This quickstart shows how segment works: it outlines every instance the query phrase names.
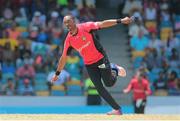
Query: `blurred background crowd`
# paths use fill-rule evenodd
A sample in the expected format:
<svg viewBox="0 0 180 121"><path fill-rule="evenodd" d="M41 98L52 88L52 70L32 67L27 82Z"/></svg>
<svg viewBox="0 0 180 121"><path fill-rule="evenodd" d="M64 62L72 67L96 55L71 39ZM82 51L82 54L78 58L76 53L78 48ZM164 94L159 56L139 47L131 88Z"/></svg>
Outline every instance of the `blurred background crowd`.
<svg viewBox="0 0 180 121"><path fill-rule="evenodd" d="M69 54L65 68L62 72L58 81L52 86L49 82L57 66L58 60L61 55L63 46L63 42L66 35L67 31L62 22L63 17L67 14L72 14L76 19L77 23L80 23L88 21L96 21L97 16L96 15L96 0L0 0L0 82L0 95L31 95L46 96L51 95L55 96L66 95L84 95L89 87L93 85L89 80L87 73L84 68L84 64L82 59L76 51L72 50ZM179 0L121 0L118 11L120 17L135 15L139 20L128 26L127 39L127 44L131 58L133 70L139 70L143 71L144 75L149 81L154 95L180 95L180 13L180 7ZM93 91L95 96L98 93Z"/></svg>
<svg viewBox="0 0 180 121"><path fill-rule="evenodd" d="M179 0L152 0L150 1L146 0L140 1L142 0L128 0L124 3L120 4L119 9L119 15L128 15L137 17L139 19L135 23L130 25L128 29L128 42L131 59L133 64L133 68L140 70L144 72L144 76L149 80L151 85L151 89L153 90L155 95L180 95L180 79L179 81L180 73L180 15ZM122 6L124 6L122 10Z"/></svg>
<svg viewBox="0 0 180 121"><path fill-rule="evenodd" d="M53 71L55 71L59 58L62 52L64 38L67 32L66 28L63 25L62 20L64 15L71 14L76 18L77 23L88 21L94 21L96 17L96 12L95 1L93 0L73 1L75 0L12 0L0 0L1 9L0 10L0 51L1 55L0 62L0 95L66 95L66 87L63 83L70 80L72 82L68 85L77 85L82 87L81 80L82 80L83 62L81 58L77 53L78 52L70 51L69 55L65 69L61 74L60 78L55 84L52 88L53 89L52 94L50 94L51 90L51 86L47 82L51 79ZM78 94L82 94L81 88L77 88Z"/></svg>

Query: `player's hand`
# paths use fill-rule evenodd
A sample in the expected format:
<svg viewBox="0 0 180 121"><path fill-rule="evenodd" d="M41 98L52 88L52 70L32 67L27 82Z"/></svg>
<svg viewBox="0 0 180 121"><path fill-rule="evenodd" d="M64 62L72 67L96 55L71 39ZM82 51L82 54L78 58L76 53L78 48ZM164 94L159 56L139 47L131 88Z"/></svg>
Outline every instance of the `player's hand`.
<svg viewBox="0 0 180 121"><path fill-rule="evenodd" d="M51 83L53 83L58 80L58 76L56 75L55 74L51 80Z"/></svg>
<svg viewBox="0 0 180 121"><path fill-rule="evenodd" d="M121 19L121 23L126 24L130 24L133 20L133 19L129 17L124 17L126 18Z"/></svg>
<svg viewBox="0 0 180 121"><path fill-rule="evenodd" d="M128 91L129 90L125 89L124 88L123 93L127 94L125 93L128 93Z"/></svg>
<svg viewBox="0 0 180 121"><path fill-rule="evenodd" d="M120 69L120 75L121 77L125 77L126 75L126 70L122 67L118 68Z"/></svg>

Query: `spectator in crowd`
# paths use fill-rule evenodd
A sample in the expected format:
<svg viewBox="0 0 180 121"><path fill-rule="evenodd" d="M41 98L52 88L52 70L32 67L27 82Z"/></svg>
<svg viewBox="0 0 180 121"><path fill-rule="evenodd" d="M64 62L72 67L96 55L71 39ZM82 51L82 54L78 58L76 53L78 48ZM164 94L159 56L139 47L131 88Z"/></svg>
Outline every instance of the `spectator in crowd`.
<svg viewBox="0 0 180 121"><path fill-rule="evenodd" d="M164 56L158 55L158 54L156 49L154 49L146 51L146 55L143 60L146 64L148 69L148 70L152 70L154 68L162 68L163 66L163 62L167 62L166 61L163 57Z"/></svg>
<svg viewBox="0 0 180 121"><path fill-rule="evenodd" d="M166 73L165 73L161 71L160 73L159 71L159 75L157 80L155 80L154 85L153 85L155 89L155 91L162 90L167 90L167 78L165 76Z"/></svg>
<svg viewBox="0 0 180 121"><path fill-rule="evenodd" d="M54 70L51 70L48 75L47 78L48 83L47 81L47 83L50 94L51 94L51 89L52 85L58 85L56 86L61 85L62 85L66 88L64 89L68 88L66 87L66 83L71 80L71 76L66 70L62 70L62 72L59 77L57 81L56 82L52 84L51 81L52 78L55 72Z"/></svg>
<svg viewBox="0 0 180 121"><path fill-rule="evenodd" d="M39 33L39 28L36 26L32 26L29 31L29 38L34 41L36 41Z"/></svg>
<svg viewBox="0 0 180 121"><path fill-rule="evenodd" d="M174 47L171 52L171 54L168 60L169 62L168 63L170 68L180 68L180 58L178 53L176 49Z"/></svg>
<svg viewBox="0 0 180 121"><path fill-rule="evenodd" d="M87 96L87 105L100 105L101 103L101 96L100 98L99 94L96 89L93 83L89 77L85 79L85 88Z"/></svg>
<svg viewBox="0 0 180 121"><path fill-rule="evenodd" d="M23 96L34 96L35 94L33 87L30 83L30 80L27 78L26 77L23 81L23 87L20 88L20 94L21 92Z"/></svg>
<svg viewBox="0 0 180 121"><path fill-rule="evenodd" d="M36 11L34 14L34 15L30 24L30 29L31 31L34 26L35 26L39 28L40 29L45 29L46 25L46 19L44 15L41 15L43 14L39 11Z"/></svg>
<svg viewBox="0 0 180 121"><path fill-rule="evenodd" d="M156 7L154 2L153 1L149 1L147 5L146 7L145 5L145 20L150 21L156 21L157 17L157 7Z"/></svg>
<svg viewBox="0 0 180 121"><path fill-rule="evenodd" d="M126 0L125 3L125 5L123 9L123 14L126 15L132 15L134 11L141 11L142 9L142 5L141 1L137 0Z"/></svg>
<svg viewBox="0 0 180 121"><path fill-rule="evenodd" d="M81 22L85 22L89 20L93 20L91 21L95 20L96 16L95 11L94 13L94 8L87 5L86 1L84 0L83 1L83 5L81 9L80 10L80 20Z"/></svg>
<svg viewBox="0 0 180 121"><path fill-rule="evenodd" d="M11 49L10 45L11 47L10 42L6 42L4 47L3 56L3 61L12 60L14 60L14 51L12 50Z"/></svg>
<svg viewBox="0 0 180 121"><path fill-rule="evenodd" d="M14 21L11 27L7 29L8 37L9 38L13 40L11 41L17 41L18 37L20 36L20 32L16 29L16 23Z"/></svg>
<svg viewBox="0 0 180 121"><path fill-rule="evenodd" d="M27 52L24 53L23 58L23 62L24 60L23 64L28 64L32 66L34 62L33 57L32 59L31 53L27 51Z"/></svg>
<svg viewBox="0 0 180 121"><path fill-rule="evenodd" d="M20 78L20 80L23 79L27 78L31 80L31 83L34 87L35 84L34 79L35 75L35 71L33 66L28 64L29 63L25 63L23 66L18 68L16 72L16 74L19 80Z"/></svg>
<svg viewBox="0 0 180 121"><path fill-rule="evenodd" d="M64 16L68 14L70 14L77 18L79 16L79 12L74 2L75 1L72 1L68 2L68 4L66 8L65 6L62 10L61 14Z"/></svg>
<svg viewBox="0 0 180 121"><path fill-rule="evenodd" d="M60 85L63 84L68 81L70 81L71 78L69 73L65 70L63 70L59 77L59 79L54 83L52 84L56 85ZM50 82L53 76L53 74L56 72L51 71L48 75L47 80Z"/></svg>
<svg viewBox="0 0 180 121"><path fill-rule="evenodd" d="M143 30L139 30L138 35L139 36L133 36L130 41L130 45L132 50L137 51L146 51L144 50L148 47L149 41L149 39L144 35L144 31Z"/></svg>
<svg viewBox="0 0 180 121"><path fill-rule="evenodd" d="M180 43L178 38L177 38L173 32L172 31L169 35L169 37L167 41L166 42L166 47L165 45L166 49L166 52L169 53L170 53L173 48L178 49L176 50L180 50L179 47L180 47Z"/></svg>
<svg viewBox="0 0 180 121"><path fill-rule="evenodd" d="M148 80L144 78L143 79L143 74L141 72L137 72L136 76L132 78L132 79L128 85L126 89L123 90L124 93L127 93L131 91L132 89L133 95L133 103L135 111L135 113L139 114L143 113L141 114L144 114L144 111L146 104L147 99L146 101L147 96L151 94L150 85Z"/></svg>
<svg viewBox="0 0 180 121"><path fill-rule="evenodd" d="M12 78L8 78L7 80L7 84L4 85L4 89L2 90L4 90L4 94L10 96L11 96L15 94L15 86L13 82L13 79Z"/></svg>
<svg viewBox="0 0 180 121"><path fill-rule="evenodd" d="M6 7L3 12L3 21L2 19L3 23L2 21L3 27L3 28L7 28L11 26L12 26L13 22L13 20L12 20L14 15L12 10L10 8Z"/></svg>
<svg viewBox="0 0 180 121"><path fill-rule="evenodd" d="M144 35L147 35L148 33L147 29L145 28L142 22L142 20L138 20L138 21L134 23L129 27L129 31L128 34L130 38L135 37L133 36L138 36L140 30L142 30Z"/></svg>
<svg viewBox="0 0 180 121"><path fill-rule="evenodd" d="M165 47L165 43L159 39L158 40L157 33L156 32L152 32L150 37L150 41L148 45L148 48L151 49L156 49L159 54L161 52L161 48Z"/></svg>
<svg viewBox="0 0 180 121"><path fill-rule="evenodd" d="M44 63L44 59L42 55L41 54L37 54L39 55L36 55L33 65L34 69L38 72L44 72L44 67L43 69Z"/></svg>
<svg viewBox="0 0 180 121"><path fill-rule="evenodd" d="M43 43L48 43L48 36L45 29L44 28L40 30L38 36L37 35L37 40L35 41Z"/></svg>
<svg viewBox="0 0 180 121"><path fill-rule="evenodd" d="M51 34L50 33L50 37L52 41L51 43L57 45L57 46L62 45L62 38L64 30L62 29L64 29L62 25L62 21L59 16L59 13L57 11L53 11L51 14L51 17L48 23L48 30Z"/></svg>
<svg viewBox="0 0 180 121"><path fill-rule="evenodd" d="M18 12L16 18L15 16L15 21L19 27L21 27L25 29L28 28L28 23L29 25L28 20L26 13L25 8L22 7L18 10L20 11L16 11Z"/></svg>
<svg viewBox="0 0 180 121"><path fill-rule="evenodd" d="M170 7L168 1L166 0L162 0L162 3L160 5L161 14L161 18L160 18L162 22L170 22L171 17L170 13L169 8Z"/></svg>
<svg viewBox="0 0 180 121"><path fill-rule="evenodd" d="M25 63L24 66L19 68L16 73L17 75L18 76L22 78L24 77L28 77L32 79L32 77L33 79L35 75L35 71L33 67L34 66L32 66L27 63Z"/></svg>
<svg viewBox="0 0 180 121"><path fill-rule="evenodd" d="M179 82L178 83L179 80L176 72L174 71L173 71L169 74L168 79L168 83L167 81L168 85L168 91L169 95L179 95L180 94L180 90L178 86Z"/></svg>
<svg viewBox="0 0 180 121"><path fill-rule="evenodd" d="M142 73L143 78L147 79L147 77L149 73L149 71L147 67L145 66L147 65L142 64L144 65L142 65L136 70Z"/></svg>
<svg viewBox="0 0 180 121"><path fill-rule="evenodd" d="M18 45L16 46L17 48L16 49L18 50L16 50L20 59L24 59L24 55L27 53L32 54L31 50L30 49L30 44L29 44L27 39L22 37L19 37L18 40Z"/></svg>

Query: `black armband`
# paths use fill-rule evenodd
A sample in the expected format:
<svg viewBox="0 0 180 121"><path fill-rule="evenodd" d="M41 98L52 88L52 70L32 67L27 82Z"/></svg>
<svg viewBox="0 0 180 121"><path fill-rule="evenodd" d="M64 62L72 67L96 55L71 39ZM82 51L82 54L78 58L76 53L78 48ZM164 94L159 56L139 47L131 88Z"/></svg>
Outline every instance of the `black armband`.
<svg viewBox="0 0 180 121"><path fill-rule="evenodd" d="M121 20L122 19L118 19L116 20L117 24L122 23Z"/></svg>
<svg viewBox="0 0 180 121"><path fill-rule="evenodd" d="M56 75L58 76L60 73L60 71L56 71L55 74Z"/></svg>

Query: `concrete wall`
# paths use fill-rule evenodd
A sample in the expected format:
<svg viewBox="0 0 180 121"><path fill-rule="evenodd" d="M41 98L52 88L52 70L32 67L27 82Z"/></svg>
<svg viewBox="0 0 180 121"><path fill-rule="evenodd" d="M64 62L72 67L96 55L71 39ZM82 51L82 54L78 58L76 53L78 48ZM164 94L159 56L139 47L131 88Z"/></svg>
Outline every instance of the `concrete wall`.
<svg viewBox="0 0 180 121"><path fill-rule="evenodd" d="M86 97L82 96L76 97L78 96L70 96L48 97L40 97L32 96L28 97L16 96L12 97L4 96L2 97L0 97L0 114L44 114L81 114L98 113L102 113L104 114L112 109L109 105L91 106L86 106ZM122 109L123 113L133 113L133 107L131 106L122 106Z"/></svg>
<svg viewBox="0 0 180 121"><path fill-rule="evenodd" d="M26 97L16 96L3 96L1 97L0 98L0 106L24 106L28 107L35 106L85 106L86 104L86 97L84 96L56 96L46 97L30 96Z"/></svg>
<svg viewBox="0 0 180 121"><path fill-rule="evenodd" d="M78 96L68 96L62 97L64 96L54 97L35 97L37 96L27 97L15 96L13 97L4 96L0 97L0 113L105 113L112 108L108 105L104 106L86 106L86 97L82 96L76 97ZM147 105L145 111L146 114L180 114L180 97L176 96L159 97L153 96L149 96L147 100ZM123 112L126 113L134 113L133 108L130 104L130 106L122 105Z"/></svg>
<svg viewBox="0 0 180 121"><path fill-rule="evenodd" d="M180 97L178 96L173 96L161 97L153 96L149 96L148 99L147 103L146 110L145 109L146 114L180 114Z"/></svg>

